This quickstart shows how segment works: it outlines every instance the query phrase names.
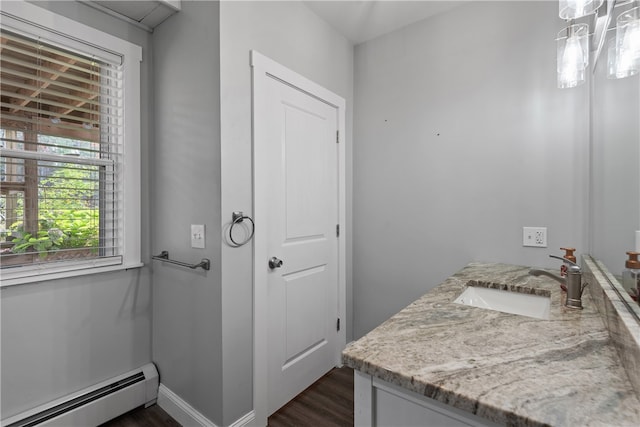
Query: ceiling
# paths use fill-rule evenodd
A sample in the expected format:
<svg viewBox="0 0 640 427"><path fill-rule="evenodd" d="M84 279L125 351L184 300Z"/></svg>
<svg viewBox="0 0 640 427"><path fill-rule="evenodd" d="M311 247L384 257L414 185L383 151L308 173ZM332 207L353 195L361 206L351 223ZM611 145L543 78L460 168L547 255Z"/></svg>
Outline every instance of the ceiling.
<svg viewBox="0 0 640 427"><path fill-rule="evenodd" d="M453 0L308 0L304 2L311 10L354 44L358 44L451 9L470 0L463 1ZM76 0L102 11L119 17L150 31L174 13L180 10L180 0L138 0L132 1ZM242 1L240 0L225 0L229 1Z"/></svg>
<svg viewBox="0 0 640 427"><path fill-rule="evenodd" d="M98 0L75 0L89 6L125 20L142 28L148 31L152 31L154 27L160 24L170 16L180 10L181 4L179 0L119 0L114 1Z"/></svg>
<svg viewBox="0 0 640 427"><path fill-rule="evenodd" d="M353 43L358 44L372 39L432 16L449 10L470 1L416 0L411 1L393 0L380 1L374 0L353 1L349 0L335 1L318 1L308 0L303 2L313 11Z"/></svg>

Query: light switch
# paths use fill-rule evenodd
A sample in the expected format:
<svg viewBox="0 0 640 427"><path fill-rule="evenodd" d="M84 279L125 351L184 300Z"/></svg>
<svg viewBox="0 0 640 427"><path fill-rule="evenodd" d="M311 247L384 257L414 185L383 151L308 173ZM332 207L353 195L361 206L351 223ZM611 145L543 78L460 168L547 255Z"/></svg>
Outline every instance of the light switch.
<svg viewBox="0 0 640 427"><path fill-rule="evenodd" d="M205 248L205 225L197 225L191 224L191 248Z"/></svg>

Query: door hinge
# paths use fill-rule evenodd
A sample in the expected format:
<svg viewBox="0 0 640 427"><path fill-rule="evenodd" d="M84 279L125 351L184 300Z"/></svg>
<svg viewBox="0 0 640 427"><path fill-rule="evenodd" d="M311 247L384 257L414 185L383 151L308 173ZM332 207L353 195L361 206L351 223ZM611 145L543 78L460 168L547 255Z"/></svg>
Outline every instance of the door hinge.
<svg viewBox="0 0 640 427"><path fill-rule="evenodd" d="M336 143L339 143L339 130L337 130L336 133Z"/></svg>
<svg viewBox="0 0 640 427"><path fill-rule="evenodd" d="M337 319L337 323L336 325L337 331L340 331L340 318Z"/></svg>
<svg viewBox="0 0 640 427"><path fill-rule="evenodd" d="M339 237L340 235L340 227L338 223L336 226L336 237Z"/></svg>

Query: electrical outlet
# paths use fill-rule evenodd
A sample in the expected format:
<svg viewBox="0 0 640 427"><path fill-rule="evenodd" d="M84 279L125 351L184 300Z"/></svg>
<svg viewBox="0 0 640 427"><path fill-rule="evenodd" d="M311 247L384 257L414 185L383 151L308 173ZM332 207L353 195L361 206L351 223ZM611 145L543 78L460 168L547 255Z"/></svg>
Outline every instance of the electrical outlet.
<svg viewBox="0 0 640 427"><path fill-rule="evenodd" d="M523 227L523 246L534 247L547 247L547 227Z"/></svg>
<svg viewBox="0 0 640 427"><path fill-rule="evenodd" d="M205 248L205 225L195 225L191 224L191 248Z"/></svg>

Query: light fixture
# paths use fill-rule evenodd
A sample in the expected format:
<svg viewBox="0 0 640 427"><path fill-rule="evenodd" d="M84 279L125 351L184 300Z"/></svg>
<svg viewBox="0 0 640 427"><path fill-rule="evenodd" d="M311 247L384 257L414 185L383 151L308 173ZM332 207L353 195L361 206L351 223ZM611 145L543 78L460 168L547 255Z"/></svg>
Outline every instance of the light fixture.
<svg viewBox="0 0 640 427"><path fill-rule="evenodd" d="M61 121L62 120L58 117L51 117L50 119L51 123L55 124L59 124Z"/></svg>
<svg viewBox="0 0 640 427"><path fill-rule="evenodd" d="M567 20L579 18L590 14L594 12L602 5L604 0L559 0L559 14L560 18Z"/></svg>
<svg viewBox="0 0 640 427"><path fill-rule="evenodd" d="M573 24L564 29L558 34L557 43L557 80L558 88L570 88L578 86L585 82L586 70L589 63L588 28L588 24Z"/></svg>
<svg viewBox="0 0 640 427"><path fill-rule="evenodd" d="M640 67L640 8L636 7L623 12L619 15L616 21L615 55L616 55L619 78L637 74Z"/></svg>
<svg viewBox="0 0 640 427"><path fill-rule="evenodd" d="M573 19L596 13L599 7L603 4L604 0L559 0L559 17L569 21L569 26L560 32L557 39L557 65L558 87L563 88L575 87L585 82L586 72L589 61L589 28L587 24L574 24ZM603 15L599 14L596 18L596 32L594 44L597 48L595 52L599 53L602 42L602 38L606 37L611 10L619 6L633 6L619 15L616 20L616 35L615 39L610 39L607 46L607 77L611 79L618 79L640 74L640 8L637 0L624 1L620 0L609 0L609 6ZM597 22L607 22L604 26L598 27Z"/></svg>
<svg viewBox="0 0 640 427"><path fill-rule="evenodd" d="M607 78L612 79L620 79L638 74L638 67L633 67L629 62L629 56L621 55L618 54L617 45L617 41L615 37L613 37L608 41L607 50Z"/></svg>

